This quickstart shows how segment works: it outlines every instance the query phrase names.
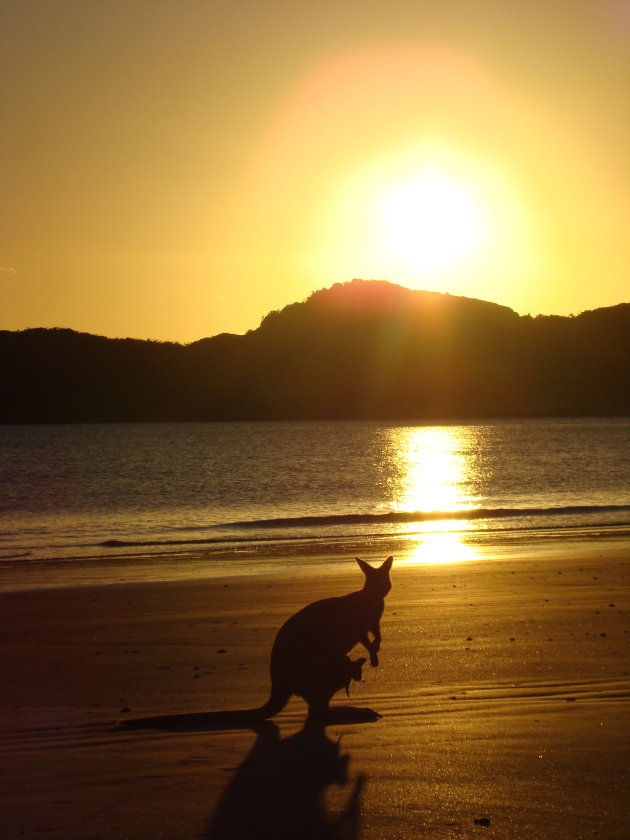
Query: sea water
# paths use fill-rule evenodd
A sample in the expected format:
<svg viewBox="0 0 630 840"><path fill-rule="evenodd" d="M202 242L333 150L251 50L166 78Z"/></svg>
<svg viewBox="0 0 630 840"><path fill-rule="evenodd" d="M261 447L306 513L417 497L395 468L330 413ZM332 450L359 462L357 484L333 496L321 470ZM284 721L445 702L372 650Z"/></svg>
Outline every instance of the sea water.
<svg viewBox="0 0 630 840"><path fill-rule="evenodd" d="M66 569L89 558L131 563L139 556L168 557L171 564L184 564L193 551L199 562L229 564L231 559L245 557L252 570L268 556L298 552L301 556L335 550L351 554L401 540L429 547L443 534L442 551L491 540L497 543L522 539L551 539L569 534L610 535L630 533L630 418L507 420L460 424L416 425L375 422L315 422L35 425L0 427L0 575L30 574L32 581L50 563L63 561Z"/></svg>

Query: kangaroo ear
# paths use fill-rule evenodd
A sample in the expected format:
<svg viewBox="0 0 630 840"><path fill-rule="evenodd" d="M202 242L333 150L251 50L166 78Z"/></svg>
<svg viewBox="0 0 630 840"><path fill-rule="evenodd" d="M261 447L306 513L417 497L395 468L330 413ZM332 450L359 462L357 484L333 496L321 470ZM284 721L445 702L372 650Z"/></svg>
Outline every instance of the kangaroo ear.
<svg viewBox="0 0 630 840"><path fill-rule="evenodd" d="M381 564L380 571L381 571L389 573L391 569L393 561L393 556L391 556L386 559L382 565Z"/></svg>
<svg viewBox="0 0 630 840"><path fill-rule="evenodd" d="M365 576L368 577L370 573L374 571L372 567L368 563L357 557L355 557L358 564Z"/></svg>

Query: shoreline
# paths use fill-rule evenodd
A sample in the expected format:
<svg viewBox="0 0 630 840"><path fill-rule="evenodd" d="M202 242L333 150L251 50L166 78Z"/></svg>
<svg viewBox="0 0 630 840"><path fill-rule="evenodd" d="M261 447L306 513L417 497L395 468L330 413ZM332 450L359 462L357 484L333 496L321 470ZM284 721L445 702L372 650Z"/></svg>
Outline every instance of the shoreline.
<svg viewBox="0 0 630 840"><path fill-rule="evenodd" d="M331 837L334 820L343 816L350 837L376 840L414 836L566 838L619 838L626 830L630 789L630 546L586 544L575 553L567 544L548 554L527 550L522 556L430 565L395 557L392 584L381 623L383 643L379 668L364 668L364 680L332 699L335 708L370 708L383 716L374 723L335 722L316 734L304 728L306 704L294 697L284 711L258 731L120 730L118 721L254 707L267 699L269 652L279 625L305 603L358 588L362 578L353 560L306 568L297 563L281 574L2 592L3 629L0 635L0 664L7 681L0 702L0 798L7 837L112 838L177 837L302 836L310 824Z"/></svg>
<svg viewBox="0 0 630 840"><path fill-rule="evenodd" d="M352 567L357 554L371 562L392 554L404 563L422 566L501 560L509 561L532 556L543 558L569 552L580 555L594 551L616 553L630 546L630 529L623 526L615 528L566 529L549 532L483 532L443 531L371 537L276 543L265 542L218 552L198 551L153 551L104 555L14 559L0 563L0 593L50 589L167 582L187 582L262 576L280 576L290 573L320 574L326 571L332 573Z"/></svg>

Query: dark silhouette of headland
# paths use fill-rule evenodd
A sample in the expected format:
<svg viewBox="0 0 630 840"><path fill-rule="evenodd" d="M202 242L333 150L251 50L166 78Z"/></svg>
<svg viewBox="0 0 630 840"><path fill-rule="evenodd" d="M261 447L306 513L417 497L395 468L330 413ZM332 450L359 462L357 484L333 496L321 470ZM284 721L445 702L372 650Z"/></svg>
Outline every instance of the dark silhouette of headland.
<svg viewBox="0 0 630 840"><path fill-rule="evenodd" d="M316 292L305 301L268 314L258 328L242 336L223 334L187 345L127 339L110 339L63 329L32 329L16 332L0 331L1 372L0 423L246 420L285 419L349 419L418 420L532 416L609 416L630 414L630 302L573 316L519 316L509 308L473 299L412 290L382 281L354 281Z"/></svg>

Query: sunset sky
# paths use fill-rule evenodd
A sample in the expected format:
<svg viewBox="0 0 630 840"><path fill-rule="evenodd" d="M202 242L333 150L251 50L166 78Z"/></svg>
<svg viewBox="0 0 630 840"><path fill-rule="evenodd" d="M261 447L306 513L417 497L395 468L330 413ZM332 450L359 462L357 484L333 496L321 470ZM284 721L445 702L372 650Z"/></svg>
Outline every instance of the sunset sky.
<svg viewBox="0 0 630 840"><path fill-rule="evenodd" d="M106 335L189 341L221 332L242 332L256 327L267 312L306 297L311 291L356 277L386 279L408 286L497 301L523 313L568 314L630 300L630 0L416 0L315 2L179 0L3 0L0 4L0 329L58 325Z"/></svg>

